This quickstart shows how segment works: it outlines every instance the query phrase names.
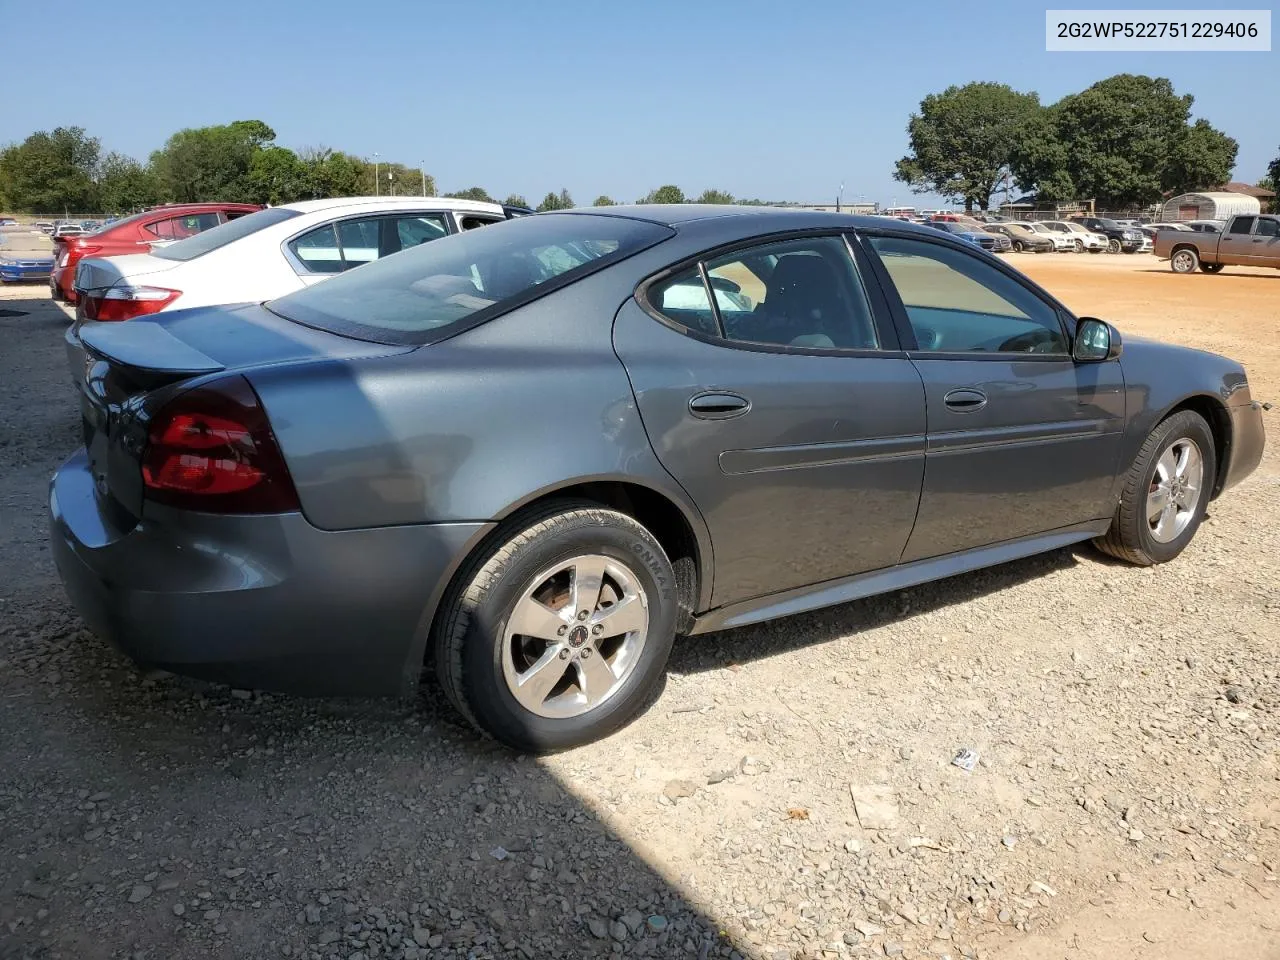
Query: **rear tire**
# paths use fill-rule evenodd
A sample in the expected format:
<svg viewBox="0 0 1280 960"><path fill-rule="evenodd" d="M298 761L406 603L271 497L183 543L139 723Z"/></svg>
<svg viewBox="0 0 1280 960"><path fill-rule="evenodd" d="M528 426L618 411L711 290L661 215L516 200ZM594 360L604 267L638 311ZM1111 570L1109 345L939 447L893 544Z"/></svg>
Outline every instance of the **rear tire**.
<svg viewBox="0 0 1280 960"><path fill-rule="evenodd" d="M1216 473L1216 451L1211 430L1205 420L1196 412L1183 410L1161 422L1150 434L1126 475L1119 502L1109 532L1093 541L1099 550L1111 556L1137 565L1147 566L1172 560L1189 544L1203 519ZM1180 475L1177 469L1184 456L1183 471Z"/></svg>
<svg viewBox="0 0 1280 960"><path fill-rule="evenodd" d="M1207 274L1216 274L1221 272L1223 268L1223 264L1219 263L1208 264L1201 262L1199 268L1203 272Z"/></svg>
<svg viewBox="0 0 1280 960"><path fill-rule="evenodd" d="M1194 273L1201 263L1200 259L1196 250L1189 247L1184 247L1173 252L1170 259L1170 266L1172 271L1179 274L1189 274Z"/></svg>
<svg viewBox="0 0 1280 960"><path fill-rule="evenodd" d="M503 743L522 751L543 752L568 748L605 737L630 722L659 695L678 616L675 575L663 548L647 529L627 515L584 501L563 501L515 521L455 578L433 630L436 672L446 696L471 724ZM623 634L608 635L608 623L628 627ZM627 611L643 620L621 622ZM576 609L580 601L586 608L586 616ZM516 631L526 623L533 632Z"/></svg>

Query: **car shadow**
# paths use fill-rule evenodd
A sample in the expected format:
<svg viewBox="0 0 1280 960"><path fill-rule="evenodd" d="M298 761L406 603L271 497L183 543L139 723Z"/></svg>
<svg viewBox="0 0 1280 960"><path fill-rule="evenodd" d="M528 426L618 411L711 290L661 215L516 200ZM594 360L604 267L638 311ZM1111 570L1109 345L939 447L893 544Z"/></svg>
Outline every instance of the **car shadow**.
<svg viewBox="0 0 1280 960"><path fill-rule="evenodd" d="M12 387L15 404L0 430L0 530L20 532L0 552L0 870L0 957L68 956L96 960L125 956L184 960L256 957L441 956L557 958L712 956L739 948L676 882L620 837L588 784L565 783L543 763L485 739L460 720L430 683L410 700L280 698L137 669L127 658L87 631L64 596L48 550L46 478L79 441L74 389L64 376L65 358L52 303L34 297L0 300L18 316L0 317L0 384Z"/></svg>
<svg viewBox="0 0 1280 960"><path fill-rule="evenodd" d="M815 611L755 625L678 639L669 662L669 670L678 674L702 672L772 656L863 633L955 605L978 601L989 595L1076 565L1080 560L1093 560L1101 555L1086 544L1033 556L996 566Z"/></svg>
<svg viewBox="0 0 1280 960"><path fill-rule="evenodd" d="M1196 273L1217 279L1230 277L1275 280L1280 280L1280 272L1272 273L1233 273L1231 267L1227 267L1216 274L1203 274L1200 270ZM1171 270L1167 268L1143 268L1140 272L1167 274L1172 274Z"/></svg>

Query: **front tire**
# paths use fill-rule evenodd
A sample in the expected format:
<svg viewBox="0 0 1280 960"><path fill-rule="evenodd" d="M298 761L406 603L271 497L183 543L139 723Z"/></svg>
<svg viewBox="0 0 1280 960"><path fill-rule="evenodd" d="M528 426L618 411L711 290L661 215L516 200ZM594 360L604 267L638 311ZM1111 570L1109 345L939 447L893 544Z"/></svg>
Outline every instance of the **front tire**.
<svg viewBox="0 0 1280 960"><path fill-rule="evenodd" d="M603 738L633 720L659 694L678 616L675 575L662 547L649 531L629 516L589 502L565 501L513 524L457 576L437 620L433 636L437 677L449 701L476 727L517 750L546 753Z"/></svg>
<svg viewBox="0 0 1280 960"><path fill-rule="evenodd" d="M1193 274L1200 265L1200 261L1197 251L1192 248L1186 247L1173 252L1170 261L1170 266L1172 271L1179 274Z"/></svg>
<svg viewBox="0 0 1280 960"><path fill-rule="evenodd" d="M1085 246L1082 240L1074 240L1074 251L1077 253L1083 253L1085 250Z"/></svg>
<svg viewBox="0 0 1280 960"><path fill-rule="evenodd" d="M1020 241L1014 241L1013 245L1013 249L1016 253L1020 253L1024 252L1024 244Z"/></svg>
<svg viewBox="0 0 1280 960"><path fill-rule="evenodd" d="M1216 474L1216 451L1210 427L1198 413L1184 410L1166 419L1153 430L1139 452L1126 476L1119 503L1108 532L1093 542L1104 553L1137 565L1147 566L1172 560L1189 544L1203 518Z"/></svg>
<svg viewBox="0 0 1280 960"><path fill-rule="evenodd" d="M1119 240L1111 239L1108 243L1107 249L1110 254L1118 254L1121 252L1122 246Z"/></svg>

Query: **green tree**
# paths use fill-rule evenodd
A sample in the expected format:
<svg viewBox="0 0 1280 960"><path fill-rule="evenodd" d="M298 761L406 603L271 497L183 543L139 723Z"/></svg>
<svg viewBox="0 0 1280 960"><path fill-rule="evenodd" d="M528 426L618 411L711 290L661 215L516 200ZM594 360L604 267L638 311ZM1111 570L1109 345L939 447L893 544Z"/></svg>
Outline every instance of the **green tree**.
<svg viewBox="0 0 1280 960"><path fill-rule="evenodd" d="M366 165L363 160L324 146L309 146L299 151L299 158L306 171L311 190L310 197L317 198L356 196L372 192L372 167L366 172ZM369 188L365 190L366 181Z"/></svg>
<svg viewBox="0 0 1280 960"><path fill-rule="evenodd" d="M728 192L709 188L703 191L694 202L702 204L733 204L735 201L733 195Z"/></svg>
<svg viewBox="0 0 1280 960"><path fill-rule="evenodd" d="M1164 189L1176 193L1188 192L1226 183L1234 166L1238 152L1238 144L1236 140L1217 130L1206 119L1197 119L1181 136L1169 158L1163 181Z"/></svg>
<svg viewBox="0 0 1280 960"><path fill-rule="evenodd" d="M483 202L496 202L492 196L484 189L478 186L474 186L464 190L448 194L448 197L453 198L464 199Z"/></svg>
<svg viewBox="0 0 1280 960"><path fill-rule="evenodd" d="M247 187L251 201L277 205L311 197L314 193L308 168L292 150L277 146L273 146L253 152L247 176Z"/></svg>
<svg viewBox="0 0 1280 960"><path fill-rule="evenodd" d="M1267 177L1258 183L1259 186L1280 194L1280 152L1269 164ZM1280 211L1280 195L1271 201L1271 208L1272 212Z"/></svg>
<svg viewBox="0 0 1280 960"><path fill-rule="evenodd" d="M99 210L106 213L128 213L151 206L159 202L160 194L155 178L149 170L133 158L112 151L102 159L99 169L98 192Z"/></svg>
<svg viewBox="0 0 1280 960"><path fill-rule="evenodd" d="M379 163L378 172L380 182L377 190L378 194L385 196L423 196L424 186L427 196L436 196L436 185L434 177L420 168L393 162Z"/></svg>
<svg viewBox="0 0 1280 960"><path fill-rule="evenodd" d="M226 125L181 130L171 136L163 148L152 155L151 164L165 197L178 202L223 201L253 201L255 189L249 174L256 154L274 141L274 131L262 121L236 121Z"/></svg>
<svg viewBox="0 0 1280 960"><path fill-rule="evenodd" d="M681 189L677 186L668 184L652 190L638 202L646 204L678 204L685 203L686 199Z"/></svg>
<svg viewBox="0 0 1280 960"><path fill-rule="evenodd" d="M607 195L600 195L594 200L592 205L598 207L615 205L615 201Z"/></svg>
<svg viewBox="0 0 1280 960"><path fill-rule="evenodd" d="M100 142L80 127L59 127L50 132L39 131L0 152L0 180L7 206L13 210L40 213L60 213L65 211L92 212L97 210L97 187L94 178L100 155Z"/></svg>
<svg viewBox="0 0 1280 960"><path fill-rule="evenodd" d="M1198 189L1227 181L1235 161L1238 144L1204 120L1188 123L1193 96L1176 94L1170 80L1122 73L1099 82L1052 105L1026 127L1014 150L1013 170L1020 187L1037 190L1044 200L1093 199L1099 207L1117 209L1130 205L1154 203L1165 193Z"/></svg>
<svg viewBox="0 0 1280 960"><path fill-rule="evenodd" d="M505 205L510 206L518 206L528 208L530 203L521 195L512 193L501 202Z"/></svg>
<svg viewBox="0 0 1280 960"><path fill-rule="evenodd" d="M1011 164L1013 146L1026 122L1040 110L1037 94L1023 94L1002 83L975 82L924 97L918 114L912 114L907 125L911 153L897 161L894 177L919 193L934 193L963 202L968 213L976 207L986 210L993 192Z"/></svg>
<svg viewBox="0 0 1280 960"><path fill-rule="evenodd" d="M559 193L549 192L542 201L536 208L538 212L542 212L558 210L570 209L574 207L574 203L567 189L562 189Z"/></svg>

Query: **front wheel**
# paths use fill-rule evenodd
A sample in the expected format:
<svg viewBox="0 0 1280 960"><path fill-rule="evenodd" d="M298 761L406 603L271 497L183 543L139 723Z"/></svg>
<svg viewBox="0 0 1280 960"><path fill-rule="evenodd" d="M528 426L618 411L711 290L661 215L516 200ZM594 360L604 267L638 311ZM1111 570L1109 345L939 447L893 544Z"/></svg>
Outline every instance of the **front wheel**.
<svg viewBox="0 0 1280 960"><path fill-rule="evenodd" d="M629 516L588 502L565 502L513 525L505 538L477 557L454 583L434 629L435 671L448 698L473 725L515 749L537 752L564 749L604 737L633 720L659 693L675 630L678 609L674 573L665 552L649 531Z"/></svg>
<svg viewBox="0 0 1280 960"><path fill-rule="evenodd" d="M1107 533L1094 541L1097 547L1111 556L1139 565L1146 566L1174 559L1188 545L1202 521L1216 473L1216 453L1212 434L1206 421L1194 411L1183 410L1160 423L1148 437L1129 470L1111 526Z"/></svg>
<svg viewBox="0 0 1280 960"><path fill-rule="evenodd" d="M1110 254L1118 254L1121 252L1122 246L1119 240L1111 239L1108 243L1107 249Z"/></svg>
<svg viewBox="0 0 1280 960"><path fill-rule="evenodd" d="M1222 271L1224 264L1218 263L1207 264L1202 262L1200 265L1200 270L1207 274L1216 274Z"/></svg>
<svg viewBox="0 0 1280 960"><path fill-rule="evenodd" d="M1024 244L1020 241L1014 241L1013 246L1013 250L1018 253L1024 252Z"/></svg>
<svg viewBox="0 0 1280 960"><path fill-rule="evenodd" d="M1170 265L1173 272L1181 274L1191 274L1200 266L1200 260L1196 250L1189 248L1183 248L1174 252L1170 260Z"/></svg>
<svg viewBox="0 0 1280 960"><path fill-rule="evenodd" d="M1077 253L1083 253L1085 249L1084 241L1078 240L1074 240L1074 251Z"/></svg>

